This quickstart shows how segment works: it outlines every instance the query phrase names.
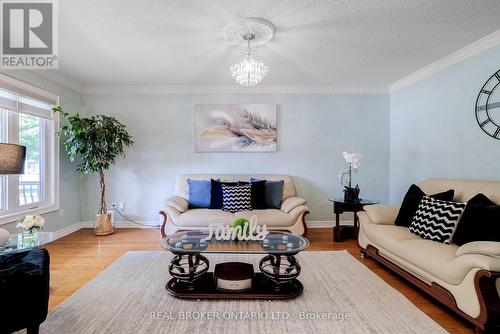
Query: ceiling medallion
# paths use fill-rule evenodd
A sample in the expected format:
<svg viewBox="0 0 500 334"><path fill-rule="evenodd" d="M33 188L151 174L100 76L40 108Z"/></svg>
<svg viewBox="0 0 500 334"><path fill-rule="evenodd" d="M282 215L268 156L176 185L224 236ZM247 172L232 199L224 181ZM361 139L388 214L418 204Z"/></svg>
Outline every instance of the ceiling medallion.
<svg viewBox="0 0 500 334"><path fill-rule="evenodd" d="M234 79L242 86L254 86L260 83L267 74L269 70L269 68L251 47L251 42L254 46L264 44L273 38L275 32L275 28L273 24L267 20L260 18L243 18L230 23L224 28L223 32L225 39L236 45L246 44L239 57L230 67L229 72Z"/></svg>

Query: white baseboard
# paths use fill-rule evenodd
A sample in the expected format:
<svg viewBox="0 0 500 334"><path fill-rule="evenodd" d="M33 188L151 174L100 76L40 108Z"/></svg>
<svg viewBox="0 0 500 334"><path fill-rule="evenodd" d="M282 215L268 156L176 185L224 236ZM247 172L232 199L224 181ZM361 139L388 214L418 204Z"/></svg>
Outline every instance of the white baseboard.
<svg viewBox="0 0 500 334"><path fill-rule="evenodd" d="M309 228L331 228L334 226L335 222L333 221L306 221L306 226Z"/></svg>
<svg viewBox="0 0 500 334"><path fill-rule="evenodd" d="M116 229L117 228L155 228L161 226L161 223L157 221L137 221L137 224L129 221L115 221L114 225ZM93 228L94 226L94 222L92 221L83 221L79 223L82 226L79 228Z"/></svg>
<svg viewBox="0 0 500 334"><path fill-rule="evenodd" d="M48 243L61 238L77 231L81 229L81 223L77 223L72 225L71 225L60 230L53 232L43 232L43 236L42 237L43 243Z"/></svg>

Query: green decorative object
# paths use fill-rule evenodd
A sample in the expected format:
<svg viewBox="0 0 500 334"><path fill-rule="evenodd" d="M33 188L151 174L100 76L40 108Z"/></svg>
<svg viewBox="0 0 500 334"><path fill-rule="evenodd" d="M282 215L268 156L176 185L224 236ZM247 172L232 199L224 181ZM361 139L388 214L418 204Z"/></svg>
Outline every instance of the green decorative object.
<svg viewBox="0 0 500 334"><path fill-rule="evenodd" d="M58 134L64 138L63 144L71 161L77 160L76 172L88 174L93 173L98 173L100 184L100 199L99 212L96 218L97 222L93 232L98 235L104 235L113 233L113 228L110 222L110 217L107 213L107 207L105 199L105 187L104 170L108 169L116 162L116 158L120 155L124 155L124 148L130 146L134 143L125 126L113 117L102 115L98 115L87 117L82 117L78 114L71 116L62 110L61 106L56 106L52 110L60 115L67 120L68 124L63 126Z"/></svg>
<svg viewBox="0 0 500 334"><path fill-rule="evenodd" d="M248 235L249 233L249 228L248 230L249 223L248 219L240 217L234 220L231 226L233 228L235 228L239 226L241 227L243 234Z"/></svg>

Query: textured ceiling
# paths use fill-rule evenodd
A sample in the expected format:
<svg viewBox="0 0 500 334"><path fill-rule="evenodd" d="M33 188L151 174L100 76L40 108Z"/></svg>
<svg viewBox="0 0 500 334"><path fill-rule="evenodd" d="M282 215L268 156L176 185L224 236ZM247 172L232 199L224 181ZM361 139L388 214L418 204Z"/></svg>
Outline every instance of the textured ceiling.
<svg viewBox="0 0 500 334"><path fill-rule="evenodd" d="M253 16L263 17L273 22L277 29L275 39L256 50L270 66L270 72L261 84L271 85L387 85L487 35L500 28L500 0L349 0L341 1L325 0L269 1L247 0L105 0L66 0L58 2L60 21L59 29L60 67L58 74L84 85L231 85L235 83L226 71L240 50L223 39L222 28L234 18Z"/></svg>

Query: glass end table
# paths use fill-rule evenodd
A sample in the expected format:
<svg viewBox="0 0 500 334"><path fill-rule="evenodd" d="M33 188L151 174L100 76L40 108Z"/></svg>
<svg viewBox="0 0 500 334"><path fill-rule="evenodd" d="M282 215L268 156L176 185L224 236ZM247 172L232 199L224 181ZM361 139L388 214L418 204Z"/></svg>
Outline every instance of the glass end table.
<svg viewBox="0 0 500 334"><path fill-rule="evenodd" d="M330 198L329 201L333 203L333 210L336 218L335 225L333 229L333 238L334 242L339 242L343 241L347 239L357 239L359 230L359 224L357 216L357 212L362 211L364 206L378 204L379 201L367 199L360 199L356 201L346 201L342 198ZM353 212L354 216L353 225L340 225L340 214L345 212Z"/></svg>
<svg viewBox="0 0 500 334"><path fill-rule="evenodd" d="M286 232L273 231L268 234L264 240L254 241L240 241L207 239L209 231L181 231L165 236L161 241L162 247L175 254L169 266L169 272L172 278L166 285L167 292L178 298L197 299L288 299L297 297L303 292L303 286L297 278L302 270L295 255L309 246L309 242L305 237L291 234ZM207 253L224 254L262 254L263 256L259 263L259 272L253 272L253 265L237 262L227 262L216 264L214 272L208 272L209 260L203 254ZM225 286L245 286L245 288L231 290L221 288L223 282Z"/></svg>
<svg viewBox="0 0 500 334"><path fill-rule="evenodd" d="M0 255L7 254L17 253L34 249L37 249L41 247L41 241L36 243L23 243L21 234L17 235L11 235L9 239L5 244L1 245L0 246Z"/></svg>

